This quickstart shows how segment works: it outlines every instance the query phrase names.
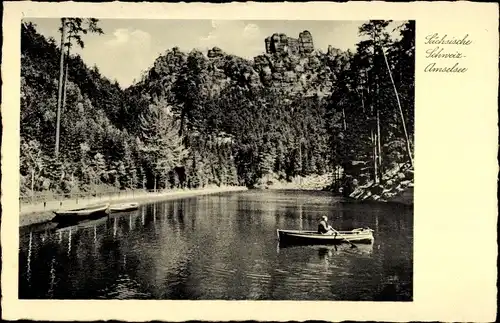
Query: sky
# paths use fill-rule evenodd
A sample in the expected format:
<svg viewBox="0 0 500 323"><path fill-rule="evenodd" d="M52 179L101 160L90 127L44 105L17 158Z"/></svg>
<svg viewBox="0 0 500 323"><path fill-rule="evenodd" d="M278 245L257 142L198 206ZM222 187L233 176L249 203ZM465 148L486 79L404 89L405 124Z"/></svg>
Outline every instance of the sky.
<svg viewBox="0 0 500 323"><path fill-rule="evenodd" d="M135 81L140 79L142 73L151 67L158 56L173 47L177 47L186 52L196 49L204 51L215 46L220 48L227 53L250 59L265 52L265 46L264 39L274 33L284 33L290 37L297 38L300 32L307 30L311 32L315 48L326 52L329 45L342 50L355 50L355 44L361 40L358 35L358 28L365 22L361 21L335 21L271 20L250 21L238 20L159 20L101 19L98 24L104 31L103 35L90 34L84 35L83 39L85 46L82 50L75 46L73 51L78 54L89 67L96 65L101 73L112 81L116 80L123 88L132 85ZM59 44L60 38L58 30L60 26L60 19L52 18L24 19L35 24L38 32L47 37L53 37ZM398 21L392 23L388 28L389 32L403 23ZM397 31L394 36L400 35Z"/></svg>

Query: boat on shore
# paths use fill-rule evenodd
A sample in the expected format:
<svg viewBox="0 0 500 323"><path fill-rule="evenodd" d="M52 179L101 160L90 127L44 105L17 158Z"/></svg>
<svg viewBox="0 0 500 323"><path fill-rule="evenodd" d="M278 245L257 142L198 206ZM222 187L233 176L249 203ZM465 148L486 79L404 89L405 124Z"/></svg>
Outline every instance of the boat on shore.
<svg viewBox="0 0 500 323"><path fill-rule="evenodd" d="M135 202L130 203L114 204L110 206L110 212L115 213L119 212L123 212L137 210L139 207L139 203Z"/></svg>
<svg viewBox="0 0 500 323"><path fill-rule="evenodd" d="M62 210L54 211L55 217L51 220L60 223L72 222L76 222L88 219L94 219L106 216L109 212L110 204L103 204L105 205L88 206L84 208L69 210Z"/></svg>
<svg viewBox="0 0 500 323"><path fill-rule="evenodd" d="M321 234L316 231L292 230L285 230L277 229L277 233L280 244L295 244L308 245L312 244L319 245L323 245L347 243L359 243L368 244L373 243L374 238L372 229L366 228L359 228L349 231L338 231L332 234Z"/></svg>

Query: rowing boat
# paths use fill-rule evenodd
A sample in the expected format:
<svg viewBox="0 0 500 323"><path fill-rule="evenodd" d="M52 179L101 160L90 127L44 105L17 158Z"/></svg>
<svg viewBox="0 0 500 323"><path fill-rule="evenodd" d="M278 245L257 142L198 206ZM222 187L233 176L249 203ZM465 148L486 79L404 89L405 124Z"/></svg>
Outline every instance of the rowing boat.
<svg viewBox="0 0 500 323"><path fill-rule="evenodd" d="M135 203L131 203L115 204L110 206L110 211L113 212L121 212L130 211L138 209L139 205L139 203L137 203L133 202Z"/></svg>
<svg viewBox="0 0 500 323"><path fill-rule="evenodd" d="M285 244L339 244L344 242L357 243L372 243L374 239L373 230L368 228L359 228L348 231L338 231L331 234L321 234L316 231L290 230L282 230L278 229L277 232L278 238L280 243Z"/></svg>
<svg viewBox="0 0 500 323"><path fill-rule="evenodd" d="M83 220L88 219L93 219L101 217L107 215L109 212L109 204L93 206L83 208L70 210L62 210L54 211L55 215L52 221L59 222L74 222Z"/></svg>

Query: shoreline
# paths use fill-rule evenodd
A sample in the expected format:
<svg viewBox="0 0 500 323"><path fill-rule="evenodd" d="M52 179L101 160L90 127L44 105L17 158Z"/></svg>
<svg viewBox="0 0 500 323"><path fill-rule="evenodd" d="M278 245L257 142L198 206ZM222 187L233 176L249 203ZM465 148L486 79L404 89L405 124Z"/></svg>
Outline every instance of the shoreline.
<svg viewBox="0 0 500 323"><path fill-rule="evenodd" d="M370 198L364 199L357 197L344 196L340 193L336 192L332 190L327 186L322 188L318 187L303 187L294 183L283 184L283 183L274 184L272 185L254 188L256 189L273 191L294 191L317 192L327 192L335 196L343 197L346 202L371 202L376 203L397 204L409 206L414 206L413 187L409 187L404 190L397 195L386 199L372 199Z"/></svg>
<svg viewBox="0 0 500 323"><path fill-rule="evenodd" d="M282 179L278 179L275 175L271 175L266 178L261 179L259 184L255 187L259 189L280 190L293 190L316 191L323 191L332 183L333 179L333 173L326 173L320 175L316 174L304 176L297 176L288 181Z"/></svg>
<svg viewBox="0 0 500 323"><path fill-rule="evenodd" d="M402 205L410 207L414 206L414 187L408 187L398 195L384 199L383 198L373 199L371 195L364 199L360 198L352 197L347 197L348 200L352 201L361 202L378 203L395 204Z"/></svg>
<svg viewBox="0 0 500 323"><path fill-rule="evenodd" d="M155 193L148 192L127 194L123 195L120 194L103 198L94 198L75 200L77 199L68 199L60 201L56 200L47 202L45 206L42 202L34 204L28 204L20 205L19 220L19 228L50 221L54 216L53 211L60 209L70 209L81 208L97 204L114 203L140 202L147 203L157 201L170 200L203 195L207 195L220 193L245 191L249 189L241 186L224 186L216 187L207 187L199 189L185 189L173 190Z"/></svg>

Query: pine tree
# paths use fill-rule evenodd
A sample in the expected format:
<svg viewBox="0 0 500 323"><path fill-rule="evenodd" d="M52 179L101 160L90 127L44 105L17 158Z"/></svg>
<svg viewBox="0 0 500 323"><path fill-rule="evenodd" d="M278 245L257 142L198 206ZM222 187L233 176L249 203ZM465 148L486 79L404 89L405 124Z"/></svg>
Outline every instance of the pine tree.
<svg viewBox="0 0 500 323"><path fill-rule="evenodd" d="M139 145L143 160L153 175L154 189L157 189L157 181L159 176L165 176L177 166L181 164L182 160L186 157L187 151L183 146L181 137L177 133L178 129L176 123L169 113L169 107L162 105L150 105L141 116L141 126L142 132L139 141Z"/></svg>

